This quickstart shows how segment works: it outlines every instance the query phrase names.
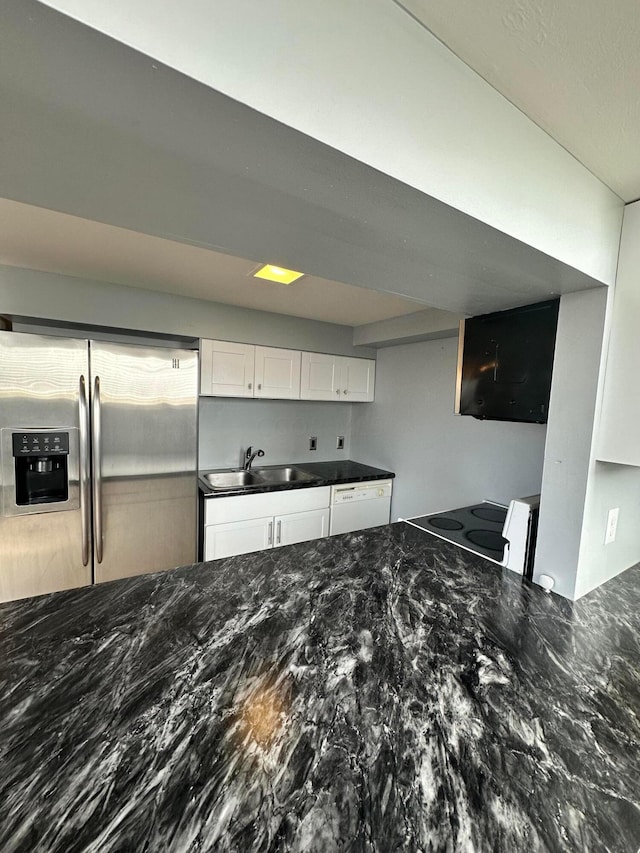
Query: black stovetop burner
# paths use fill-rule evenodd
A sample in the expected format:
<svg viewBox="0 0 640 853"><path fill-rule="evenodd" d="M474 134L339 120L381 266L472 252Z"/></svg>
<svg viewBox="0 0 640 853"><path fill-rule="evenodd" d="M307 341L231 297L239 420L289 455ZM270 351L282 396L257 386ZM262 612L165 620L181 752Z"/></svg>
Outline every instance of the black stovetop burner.
<svg viewBox="0 0 640 853"><path fill-rule="evenodd" d="M486 501L479 504L407 520L410 524L463 547L470 551L502 564L505 559L505 547L509 543L502 535L508 507Z"/></svg>

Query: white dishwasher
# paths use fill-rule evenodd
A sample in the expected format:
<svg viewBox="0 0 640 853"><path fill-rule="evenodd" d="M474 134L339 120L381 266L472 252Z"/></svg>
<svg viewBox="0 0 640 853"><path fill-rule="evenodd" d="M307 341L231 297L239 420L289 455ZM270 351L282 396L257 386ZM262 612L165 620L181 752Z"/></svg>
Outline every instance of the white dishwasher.
<svg viewBox="0 0 640 853"><path fill-rule="evenodd" d="M331 498L330 535L355 531L388 523L390 519L390 511L392 488L392 480L378 480L372 481L331 486Z"/></svg>

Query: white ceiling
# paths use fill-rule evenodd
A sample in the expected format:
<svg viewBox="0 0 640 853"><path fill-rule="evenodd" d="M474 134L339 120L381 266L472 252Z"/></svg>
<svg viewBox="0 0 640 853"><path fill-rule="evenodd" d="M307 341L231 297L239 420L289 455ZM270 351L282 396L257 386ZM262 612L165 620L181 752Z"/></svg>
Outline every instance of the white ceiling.
<svg viewBox="0 0 640 853"><path fill-rule="evenodd" d="M640 197L640 7L637 0L616 0L612 3L593 0L463 0L397 0L398 4L408 11L468 65L564 147L627 203Z"/></svg>
<svg viewBox="0 0 640 853"><path fill-rule="evenodd" d="M622 0L610 6L593 0L486 0L481 4L467 0L395 0L485 79L553 137L627 202L640 196L640 160L637 155L640 132L639 66L640 26L636 0ZM257 283L247 276L257 263L279 259L258 257L244 260L211 249L149 235L26 204L0 201L0 263L95 279L353 326L423 310L426 305L402 296L308 276L292 287ZM335 276L351 281L358 278L336 271ZM537 297L528 293L517 294L520 301ZM249 246L230 250L240 254L253 248ZM448 306L441 298L441 306L461 311L461 306ZM429 271L421 274L437 278L437 272ZM497 308L480 306L476 313ZM494 283L502 280L490 269ZM90 217L95 213L77 210Z"/></svg>
<svg viewBox="0 0 640 853"><path fill-rule="evenodd" d="M38 207L0 198L0 263L171 293L178 293L184 296L350 326L360 325L424 310L425 304L399 296L373 291L313 276L306 276L290 286L254 279L251 274L265 259L246 260L210 250L164 239Z"/></svg>

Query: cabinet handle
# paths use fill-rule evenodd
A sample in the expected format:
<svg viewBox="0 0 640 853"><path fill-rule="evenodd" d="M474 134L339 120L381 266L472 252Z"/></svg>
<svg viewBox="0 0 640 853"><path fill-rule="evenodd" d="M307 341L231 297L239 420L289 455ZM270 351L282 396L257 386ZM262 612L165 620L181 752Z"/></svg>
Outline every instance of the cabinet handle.
<svg viewBox="0 0 640 853"><path fill-rule="evenodd" d="M252 383L248 383L248 389L252 389Z"/></svg>
<svg viewBox="0 0 640 853"><path fill-rule="evenodd" d="M273 545L273 521L270 521L268 527L268 545Z"/></svg>
<svg viewBox="0 0 640 853"><path fill-rule="evenodd" d="M340 394L340 389L336 389L336 394L340 395L338 394Z"/></svg>
<svg viewBox="0 0 640 853"><path fill-rule="evenodd" d="M280 544L281 542L281 529L282 523L280 519L277 523L276 544Z"/></svg>
<svg viewBox="0 0 640 853"><path fill-rule="evenodd" d="M346 395L348 394L348 390L346 389L344 389L343 394Z"/></svg>
<svg viewBox="0 0 640 853"><path fill-rule="evenodd" d="M257 385L257 389L260 390L261 390L262 386L262 384L260 383Z"/></svg>

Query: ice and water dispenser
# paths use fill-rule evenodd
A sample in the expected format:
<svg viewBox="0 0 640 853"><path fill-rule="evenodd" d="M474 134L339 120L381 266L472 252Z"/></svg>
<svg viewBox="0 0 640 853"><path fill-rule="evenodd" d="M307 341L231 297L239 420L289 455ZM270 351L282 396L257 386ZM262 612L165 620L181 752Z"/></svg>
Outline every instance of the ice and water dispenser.
<svg viewBox="0 0 640 853"><path fill-rule="evenodd" d="M12 433L12 453L14 461L15 481L15 504L19 507L33 506L67 501L69 496L69 472L68 468L69 450L69 432L61 431L26 431Z"/></svg>
<svg viewBox="0 0 640 853"><path fill-rule="evenodd" d="M79 428L70 426L59 428L21 428L17 426L0 429L0 515L7 517L37 513L73 510L79 508Z"/></svg>

